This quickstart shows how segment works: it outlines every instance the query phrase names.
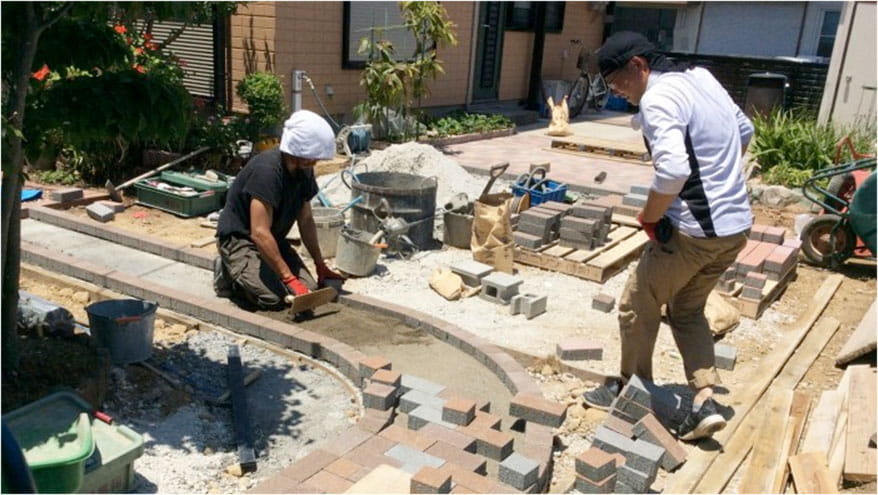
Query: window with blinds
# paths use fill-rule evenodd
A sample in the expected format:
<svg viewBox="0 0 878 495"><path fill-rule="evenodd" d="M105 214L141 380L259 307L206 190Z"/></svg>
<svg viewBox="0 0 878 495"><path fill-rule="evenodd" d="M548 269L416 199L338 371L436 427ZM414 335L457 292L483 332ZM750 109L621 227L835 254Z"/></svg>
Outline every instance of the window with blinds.
<svg viewBox="0 0 878 495"><path fill-rule="evenodd" d="M214 42L213 26L209 24L195 25L190 24L186 26L180 35L164 48L180 59L184 74L184 86L192 95L210 98L214 98L215 63L213 46ZM154 22L152 32L155 42L163 43L175 31L185 25L181 22L165 21L163 22Z"/></svg>
<svg viewBox="0 0 878 495"><path fill-rule="evenodd" d="M374 36L376 41L383 40L391 42L398 60L409 58L415 51L415 41L413 35L405 28L398 2L376 1L377 2L344 2L344 13L343 68L354 69L363 69L368 58L368 54L359 54L358 49L363 38L370 38Z"/></svg>

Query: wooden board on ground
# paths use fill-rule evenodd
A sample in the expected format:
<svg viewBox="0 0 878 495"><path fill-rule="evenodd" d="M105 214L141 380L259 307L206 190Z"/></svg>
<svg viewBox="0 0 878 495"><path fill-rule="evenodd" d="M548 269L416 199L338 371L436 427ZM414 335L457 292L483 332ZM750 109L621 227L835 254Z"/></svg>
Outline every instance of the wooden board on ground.
<svg viewBox="0 0 878 495"><path fill-rule="evenodd" d="M536 251L516 246L514 250L514 260L520 263L562 273L597 282L602 283L623 269L626 264L638 256L648 240L646 234L634 228L626 226L617 226L608 234L608 242L602 246L589 250L575 250L567 248L561 248L558 244L553 244ZM565 253L559 256L555 253Z"/></svg>
<svg viewBox="0 0 878 495"><path fill-rule="evenodd" d="M216 236L205 237L191 242L189 246L200 248L216 242Z"/></svg>
<svg viewBox="0 0 878 495"><path fill-rule="evenodd" d="M756 434L757 441L753 444L749 463L746 467L739 489L739 493L773 493L772 488L777 470L781 468L779 460L782 453L784 436L789 427L788 422L790 408L793 398L793 390L777 390L769 399L768 406L764 413L761 424ZM785 456L782 462L786 463Z"/></svg>
<svg viewBox="0 0 878 495"><path fill-rule="evenodd" d="M822 452L828 458L835 428L841 412L842 394L835 390L827 390L822 392L818 401L813 409L808 422L808 427L800 448L801 452Z"/></svg>
<svg viewBox="0 0 878 495"><path fill-rule="evenodd" d="M349 166L350 164L350 158L339 155L338 154L336 157L328 160L319 160L314 167L314 173L315 177L331 174L335 173Z"/></svg>
<svg viewBox="0 0 878 495"><path fill-rule="evenodd" d="M830 477L825 453L819 452L807 452L790 457L789 464L793 479L796 493L801 494L833 494L838 493L836 485Z"/></svg>
<svg viewBox="0 0 878 495"><path fill-rule="evenodd" d="M851 373L848 395L849 404L844 469L844 479L855 481L870 481L876 479L876 449L869 446L869 439L876 431L876 369L869 367L857 368Z"/></svg>
<svg viewBox="0 0 878 495"><path fill-rule="evenodd" d="M878 343L878 337L876 337L876 301L874 301L857 327L842 348L836 358L836 366L842 366L866 354L875 350Z"/></svg>
<svg viewBox="0 0 878 495"><path fill-rule="evenodd" d="M637 161L644 164L650 160L649 153L643 143L635 143L611 140L589 137L573 137L571 138L554 138L551 142L551 148L553 151L558 150L563 150L571 152L599 154L614 158L620 158Z"/></svg>
<svg viewBox="0 0 878 495"><path fill-rule="evenodd" d="M795 390L790 410L787 425L787 430L782 444L782 448L779 460L779 464L774 482L771 488L771 493L784 493L789 476L789 469L788 460L790 456L794 454L801 438L802 431L810 409L811 401L811 394Z"/></svg>

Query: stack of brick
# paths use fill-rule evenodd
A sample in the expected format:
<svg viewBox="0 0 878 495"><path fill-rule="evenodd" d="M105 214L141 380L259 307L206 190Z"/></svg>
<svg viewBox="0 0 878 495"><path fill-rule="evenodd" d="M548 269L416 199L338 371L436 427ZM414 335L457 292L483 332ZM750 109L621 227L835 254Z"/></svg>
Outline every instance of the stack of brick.
<svg viewBox="0 0 878 495"><path fill-rule="evenodd" d="M613 206L606 206L590 201L583 200L574 204L569 216L562 219L559 233L561 246L585 250L591 250L606 243L612 219Z"/></svg>
<svg viewBox="0 0 878 495"><path fill-rule="evenodd" d="M778 281L786 279L796 268L800 244L799 240L786 238L786 231L781 227L772 227L761 225L753 225L750 236L745 247L738 255L735 262L728 270L721 275L717 288L721 291L727 293L734 293L737 283L742 285L741 297L760 302L765 296L764 289L768 280Z"/></svg>
<svg viewBox="0 0 878 495"><path fill-rule="evenodd" d="M542 205L529 209L519 214L516 229L513 234L513 239L516 244L529 249L537 249L543 245L552 242L557 236L559 226L562 216L566 215L566 211L560 211L555 207L548 207Z"/></svg>
<svg viewBox="0 0 878 495"><path fill-rule="evenodd" d="M584 493L614 493L616 482L618 458L596 447L592 447L576 458L575 463L576 478L574 486L577 491Z"/></svg>
<svg viewBox="0 0 878 495"><path fill-rule="evenodd" d="M650 188L646 186L635 185L630 187L630 192L622 198L622 206L626 211L620 213L630 216L636 216L646 204Z"/></svg>

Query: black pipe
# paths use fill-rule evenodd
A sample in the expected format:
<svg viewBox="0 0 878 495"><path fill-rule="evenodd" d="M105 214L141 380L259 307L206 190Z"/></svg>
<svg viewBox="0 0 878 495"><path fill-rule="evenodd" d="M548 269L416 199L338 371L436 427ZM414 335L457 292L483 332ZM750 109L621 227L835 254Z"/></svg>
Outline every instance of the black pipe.
<svg viewBox="0 0 878 495"><path fill-rule="evenodd" d="M533 47L527 108L531 110L538 109L541 97L542 66L545 41L545 32L546 10L544 2L534 2L535 8L535 18L534 41Z"/></svg>

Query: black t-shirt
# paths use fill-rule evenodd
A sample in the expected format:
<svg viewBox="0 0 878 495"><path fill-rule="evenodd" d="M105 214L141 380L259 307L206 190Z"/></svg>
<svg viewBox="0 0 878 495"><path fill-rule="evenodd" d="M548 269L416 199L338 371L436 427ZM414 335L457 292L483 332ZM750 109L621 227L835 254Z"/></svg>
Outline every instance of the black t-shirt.
<svg viewBox="0 0 878 495"><path fill-rule="evenodd" d="M225 206L220 216L217 229L217 236L223 238L233 235L250 237L250 200L257 197L273 207L271 231L274 237L279 240L284 239L295 222L304 204L312 199L318 193L318 186L315 179L313 168L298 169L290 173L283 164L280 150L276 148L256 155L236 177L227 195Z"/></svg>

